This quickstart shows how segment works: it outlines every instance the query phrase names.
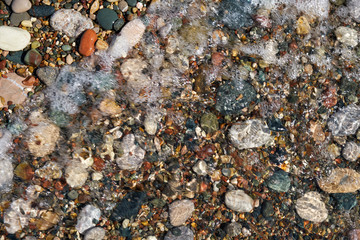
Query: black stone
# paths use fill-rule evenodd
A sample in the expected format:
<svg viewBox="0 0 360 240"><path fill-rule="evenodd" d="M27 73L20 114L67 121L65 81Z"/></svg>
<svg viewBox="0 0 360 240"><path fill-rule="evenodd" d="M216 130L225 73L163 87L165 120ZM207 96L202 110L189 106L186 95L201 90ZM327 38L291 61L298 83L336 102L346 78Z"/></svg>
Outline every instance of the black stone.
<svg viewBox="0 0 360 240"><path fill-rule="evenodd" d="M268 201L264 201L264 202L261 206L261 212L264 218L268 218L274 215L275 212L273 206L272 202Z"/></svg>
<svg viewBox="0 0 360 240"><path fill-rule="evenodd" d="M147 195L143 192L130 192L116 205L112 214L111 217L114 221L119 221L126 218L130 218L137 215L140 209L141 205L145 202L146 196Z"/></svg>
<svg viewBox="0 0 360 240"><path fill-rule="evenodd" d="M18 63L24 65L25 65L24 58L25 52L23 51L17 51L15 52L9 52L11 53L7 55L6 58L7 59L10 61L12 61L14 63Z"/></svg>
<svg viewBox="0 0 360 240"><path fill-rule="evenodd" d="M47 17L51 15L55 12L55 7L47 5L41 5L37 6L33 6L28 12L31 16L36 17Z"/></svg>
<svg viewBox="0 0 360 240"><path fill-rule="evenodd" d="M287 160L287 155L286 151L282 148L276 148L274 152L269 154L269 158L272 163L279 165L283 163L283 162Z"/></svg>
<svg viewBox="0 0 360 240"><path fill-rule="evenodd" d="M271 131L281 132L286 131L286 129L283 125L280 119L276 118L271 118L273 119L268 120L268 126Z"/></svg>
<svg viewBox="0 0 360 240"><path fill-rule="evenodd" d="M336 199L337 204L337 208L340 210L350 210L357 205L357 203L356 194L350 193L336 193L331 195Z"/></svg>

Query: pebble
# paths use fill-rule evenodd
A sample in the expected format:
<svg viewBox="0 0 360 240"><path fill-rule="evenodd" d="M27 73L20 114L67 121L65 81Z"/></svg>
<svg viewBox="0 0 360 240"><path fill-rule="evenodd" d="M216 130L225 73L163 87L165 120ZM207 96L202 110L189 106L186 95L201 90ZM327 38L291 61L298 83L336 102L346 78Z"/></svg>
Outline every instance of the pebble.
<svg viewBox="0 0 360 240"><path fill-rule="evenodd" d="M341 26L336 29L335 34L337 38L337 40L349 47L356 47L358 44L358 32L354 29L347 27L345 27Z"/></svg>
<svg viewBox="0 0 360 240"><path fill-rule="evenodd" d="M129 134L122 138L121 148L123 152L122 156L118 157L116 161L119 167L124 170L136 170L142 166L143 160L145 156L145 152L142 148L135 144L135 137L133 134Z"/></svg>
<svg viewBox="0 0 360 240"><path fill-rule="evenodd" d="M105 238L106 230L100 227L95 227L85 232L84 240L101 240Z"/></svg>
<svg viewBox="0 0 360 240"><path fill-rule="evenodd" d="M0 49L10 51L19 51L25 48L30 42L31 37L28 31L15 27L4 26L0 26Z"/></svg>
<svg viewBox="0 0 360 240"><path fill-rule="evenodd" d="M115 31L120 31L120 29L124 26L125 22L122 18L118 19L114 22L114 23L113 27Z"/></svg>
<svg viewBox="0 0 360 240"><path fill-rule="evenodd" d="M350 161L354 162L355 161L360 157L360 146L354 142L350 141L351 142L347 142L342 152L343 157L347 160Z"/></svg>
<svg viewBox="0 0 360 240"><path fill-rule="evenodd" d="M48 86L50 86L55 82L57 77L59 73L59 69L54 67L51 67L47 66L49 67L45 67L39 68L37 69L36 73L40 80Z"/></svg>
<svg viewBox="0 0 360 240"><path fill-rule="evenodd" d="M42 60L42 56L41 55L37 50L33 49L31 49L26 53L24 57L24 61L25 63L34 67L35 67L39 66Z"/></svg>
<svg viewBox="0 0 360 240"><path fill-rule="evenodd" d="M194 235L193 231L189 228L185 226L180 226L182 227L178 227L167 232L164 238L164 240L194 240Z"/></svg>
<svg viewBox="0 0 360 240"><path fill-rule="evenodd" d="M272 176L269 177L266 181L268 187L273 190L279 192L286 192L289 190L291 183L291 181L289 175L285 171L278 169L280 170L275 171Z"/></svg>
<svg viewBox="0 0 360 240"><path fill-rule="evenodd" d="M111 218L117 221L120 221L126 218L128 218L128 219L137 215L140 209L142 204L144 204L144 203L146 199L146 194L143 192L130 192L119 202L117 203L111 216Z"/></svg>
<svg viewBox="0 0 360 240"><path fill-rule="evenodd" d="M11 101L15 104L22 104L27 98L26 89L24 88L28 87L24 85L23 82L25 78L19 76L15 73L8 73L6 78L4 77L0 77L0 96L4 98L5 102L10 101Z"/></svg>
<svg viewBox="0 0 360 240"><path fill-rule="evenodd" d="M76 37L80 35L81 33L87 29L91 29L93 28L93 24L92 20L84 16L80 13L74 10L70 9L63 9L56 11L51 17L50 21L50 25L57 31L63 32L64 33L69 37Z"/></svg>
<svg viewBox="0 0 360 240"><path fill-rule="evenodd" d="M96 41L95 48L98 50L107 50L109 46L107 42L101 39L99 39Z"/></svg>
<svg viewBox="0 0 360 240"><path fill-rule="evenodd" d="M237 122L230 128L229 133L229 137L234 146L241 150L242 149L254 148L269 144L273 141L273 137L272 137L269 129L266 124L261 122L263 121L256 119L252 119L244 122Z"/></svg>
<svg viewBox="0 0 360 240"><path fill-rule="evenodd" d="M335 168L328 177L323 177L318 180L318 184L321 189L326 192L331 193L343 193L354 192L360 189L360 173L359 173L352 169L346 168Z"/></svg>
<svg viewBox="0 0 360 240"><path fill-rule="evenodd" d="M14 169L12 164L11 159L5 157L0 159L1 168L0 169L0 191L8 192L7 191L11 188L13 180L13 171Z"/></svg>
<svg viewBox="0 0 360 240"><path fill-rule="evenodd" d="M348 234L349 240L359 240L360 238L360 229L353 229L351 230L350 230Z"/></svg>
<svg viewBox="0 0 360 240"><path fill-rule="evenodd" d="M225 24L225 26L229 27L229 28L234 30L238 29L242 27L247 27L253 24L252 15L253 15L256 8L253 7L249 1L235 0L222 0L219 6L219 20Z"/></svg>
<svg viewBox="0 0 360 240"><path fill-rule="evenodd" d="M192 215L195 209L194 204L191 200L179 200L170 204L169 208L169 212L170 222L173 226L180 226L184 224Z"/></svg>
<svg viewBox="0 0 360 240"><path fill-rule="evenodd" d="M22 12L24 13L12 13L10 16L10 26L19 26L22 21L26 20L30 20L31 18L31 16L26 12Z"/></svg>
<svg viewBox="0 0 360 240"><path fill-rule="evenodd" d="M66 182L68 183L70 187L74 188L78 188L82 187L85 183L88 177L88 172L85 167L82 163L75 161L73 161L66 167L65 172Z"/></svg>
<svg viewBox="0 0 360 240"><path fill-rule="evenodd" d="M137 2L137 0L126 0L126 2L127 2L129 6L134 7L136 6Z"/></svg>
<svg viewBox="0 0 360 240"><path fill-rule="evenodd" d="M307 18L305 16L301 16L297 21L297 26L296 31L298 35L305 35L309 33L311 29L310 25Z"/></svg>
<svg viewBox="0 0 360 240"><path fill-rule="evenodd" d="M70 45L66 44L67 45L63 45L62 48L61 46L62 50L67 51L71 51L72 47Z"/></svg>
<svg viewBox="0 0 360 240"><path fill-rule="evenodd" d="M60 131L59 127L52 123L48 120L43 117L41 113L37 112L33 112L30 117L31 123L32 121L33 126L28 129L27 143L29 150L34 157L43 157L48 155L54 151L55 147L60 135Z"/></svg>
<svg viewBox="0 0 360 240"><path fill-rule="evenodd" d="M253 208L254 204L254 203L253 199L242 190L230 190L232 191L228 191L225 195L225 205L232 210L239 212L251 212Z"/></svg>
<svg viewBox="0 0 360 240"><path fill-rule="evenodd" d="M207 133L211 133L215 132L219 129L219 125L217 117L212 113L205 113L207 114L203 114L200 121L201 126Z"/></svg>
<svg viewBox="0 0 360 240"><path fill-rule="evenodd" d="M16 13L22 13L28 11L32 6L31 2L28 0L13 0L11 4L12 11Z"/></svg>
<svg viewBox="0 0 360 240"><path fill-rule="evenodd" d="M65 59L67 64L70 65L74 62L74 60L71 54L69 54L65 57L67 58Z"/></svg>
<svg viewBox="0 0 360 240"><path fill-rule="evenodd" d="M216 103L215 107L221 114L225 115L238 114L236 115L242 114L242 110L250 105L251 102L256 101L256 92L252 85L245 81L239 79L235 79L230 81L227 81L222 85L218 88L216 99Z"/></svg>
<svg viewBox="0 0 360 240"><path fill-rule="evenodd" d="M31 20L23 20L21 23L21 24L23 27L27 27L31 28L33 26Z"/></svg>
<svg viewBox="0 0 360 240"><path fill-rule="evenodd" d="M157 117L153 114L149 113L145 118L144 123L145 131L150 135L154 135L156 134L158 121Z"/></svg>
<svg viewBox="0 0 360 240"><path fill-rule="evenodd" d="M90 8L90 14L93 14L99 10L99 6L100 6L99 0L95 0L92 4Z"/></svg>
<svg viewBox="0 0 360 240"><path fill-rule="evenodd" d="M113 116L117 115L121 113L123 109L113 100L108 98L107 98L100 102L99 109L104 115L108 115Z"/></svg>
<svg viewBox="0 0 360 240"><path fill-rule="evenodd" d="M102 28L106 30L110 30L113 29L113 25L114 23L118 18L118 17L115 11L111 9L107 8L102 8L104 9L100 9L97 14L97 21Z"/></svg>
<svg viewBox="0 0 360 240"><path fill-rule="evenodd" d="M350 193L336 193L331 195L336 199L337 203L337 207L339 210L343 210L348 211L355 207L357 204L356 194Z"/></svg>
<svg viewBox="0 0 360 240"><path fill-rule="evenodd" d="M193 170L194 172L199 175L202 176L206 175L208 170L208 167L205 161L204 160L200 160L194 165Z"/></svg>
<svg viewBox="0 0 360 240"><path fill-rule="evenodd" d="M326 208L325 203L321 200L321 196L318 192L312 191L308 192L303 196L296 201L296 203L295 207L297 212L301 218L310 221L318 223L326 220L328 216L328 211Z"/></svg>
<svg viewBox="0 0 360 240"><path fill-rule="evenodd" d="M37 6L33 6L28 12L31 16L36 17L46 17L50 16L55 12L55 8L54 6L46 5L35 5Z"/></svg>
<svg viewBox="0 0 360 240"><path fill-rule="evenodd" d="M228 235L232 238L238 236L242 231L242 225L236 222L233 222L231 223L227 225L226 224L225 230Z"/></svg>
<svg viewBox="0 0 360 240"><path fill-rule="evenodd" d="M49 229L55 226L60 220L60 218L58 214L54 212L50 211L46 211L46 212L41 214L40 218L35 219L35 221L31 223L35 224L36 228L41 231L44 231Z"/></svg>
<svg viewBox="0 0 360 240"><path fill-rule="evenodd" d="M35 173L38 177L50 180L54 179L58 179L61 178L62 174L62 168L57 162L51 161L49 162L47 162L43 167L36 170Z"/></svg>
<svg viewBox="0 0 360 240"><path fill-rule="evenodd" d="M360 125L360 107L352 104L345 107L340 110L331 116L328 122L328 126L334 136L345 136L355 134Z"/></svg>
<svg viewBox="0 0 360 240"><path fill-rule="evenodd" d="M5 3L9 6L10 6L13 0L5 0Z"/></svg>
<svg viewBox="0 0 360 240"><path fill-rule="evenodd" d="M111 44L109 50L108 48L108 52L112 57L116 59L122 57L126 57L130 49L136 45L141 39L145 31L146 26L143 23L140 19L134 19L126 24L122 29L121 31L116 37Z"/></svg>
<svg viewBox="0 0 360 240"><path fill-rule="evenodd" d="M95 51L95 47L94 46L97 39L97 35L94 30L90 29L87 29L83 34L80 41L79 49L79 53L83 55L84 56L90 56Z"/></svg>
<svg viewBox="0 0 360 240"><path fill-rule="evenodd" d="M118 5L120 10L123 12L126 12L127 11L129 7L128 8L128 4L125 0L121 0Z"/></svg>
<svg viewBox="0 0 360 240"><path fill-rule="evenodd" d="M101 213L100 209L92 205L86 205L81 211L78 217L76 227L79 233L83 234L85 231L95 226L98 221L99 221L101 214Z"/></svg>
<svg viewBox="0 0 360 240"><path fill-rule="evenodd" d="M30 218L30 213L33 212L31 208L31 201L26 201L23 199L17 199L11 203L10 207L5 210L3 222L6 230L8 234L13 234L22 229L22 228L27 226Z"/></svg>

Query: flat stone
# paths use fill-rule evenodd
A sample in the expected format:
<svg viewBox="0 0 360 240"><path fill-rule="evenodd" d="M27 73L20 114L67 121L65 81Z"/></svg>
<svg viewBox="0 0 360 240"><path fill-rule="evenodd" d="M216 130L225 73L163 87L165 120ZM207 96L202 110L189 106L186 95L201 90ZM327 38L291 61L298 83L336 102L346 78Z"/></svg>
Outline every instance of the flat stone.
<svg viewBox="0 0 360 240"><path fill-rule="evenodd" d="M27 89L26 91L27 86L22 83L26 79L22 77L21 77L14 73L10 73L6 75L8 77L0 77L0 96L4 98L5 102L10 101L11 101L15 104L22 104L27 98Z"/></svg>
<svg viewBox="0 0 360 240"><path fill-rule="evenodd" d="M28 0L13 0L11 4L11 9L12 7L13 12L18 13L22 13L28 11L31 7L32 5L30 1Z"/></svg>
<svg viewBox="0 0 360 240"><path fill-rule="evenodd" d="M39 68L37 69L36 73L40 80L48 86L50 86L55 82L57 77L59 73L59 69L58 68L47 66L49 67L45 67Z"/></svg>
<svg viewBox="0 0 360 240"><path fill-rule="evenodd" d="M106 30L110 30L113 29L113 25L114 23L118 18L118 17L115 11L111 9L107 8L102 8L104 9L100 9L97 14L97 21L102 28Z"/></svg>
<svg viewBox="0 0 360 240"><path fill-rule="evenodd" d="M143 192L130 192L116 205L113 212L111 216L112 219L118 221L128 218L128 219L137 215L140 209L142 204L145 202L146 198L146 194Z"/></svg>
<svg viewBox="0 0 360 240"><path fill-rule="evenodd" d="M28 12L31 16L36 17L47 17L51 15L55 12L55 7L48 5L35 5L37 6L32 6L32 7Z"/></svg>
<svg viewBox="0 0 360 240"><path fill-rule="evenodd" d="M31 37L29 32L20 28L14 27L4 26L0 26L0 49L10 51L19 51L25 48L30 42Z"/></svg>
<svg viewBox="0 0 360 240"><path fill-rule="evenodd" d="M241 150L242 149L254 148L269 144L273 141L273 137L271 136L270 131L266 124L257 119L251 119L253 120L248 120L244 122L237 122L231 127L229 131L229 135L230 139L234 146Z"/></svg>
<svg viewBox="0 0 360 240"><path fill-rule="evenodd" d="M121 148L123 153L121 156L116 159L116 161L119 167L124 170L137 170L142 165L144 157L145 157L145 151L140 147L135 144L135 137L133 134L129 134L122 138Z"/></svg>
<svg viewBox="0 0 360 240"><path fill-rule="evenodd" d="M12 13L10 16L10 26L19 26L22 21L26 20L30 20L31 16L26 12L22 12L24 13Z"/></svg>
<svg viewBox="0 0 360 240"><path fill-rule="evenodd" d="M328 126L334 136L345 136L355 134L360 125L360 107L356 105L352 104L345 107L340 110L331 116L328 122Z"/></svg>
<svg viewBox="0 0 360 240"><path fill-rule="evenodd" d="M39 66L42 60L42 55L36 50L34 49L30 49L25 55L24 60L26 64L36 67Z"/></svg>
<svg viewBox="0 0 360 240"><path fill-rule="evenodd" d="M298 199L295 206L297 212L301 218L310 221L318 223L326 220L328 216L328 211L326 208L325 203L321 201L321 196L318 192L310 191L312 192L307 192L304 196Z"/></svg>
<svg viewBox="0 0 360 240"><path fill-rule="evenodd" d="M358 32L354 29L347 27L341 26L336 29L335 34L337 38L337 40L346 45L346 46L355 47L358 45Z"/></svg>
<svg viewBox="0 0 360 240"><path fill-rule="evenodd" d="M342 152L342 155L346 160L354 162L355 161L360 157L360 146L354 142L350 141L352 142L347 142Z"/></svg>
<svg viewBox="0 0 360 240"><path fill-rule="evenodd" d="M174 228L167 232L164 238L164 240L194 240L194 235L193 231L189 228L185 226L181 226L181 227Z"/></svg>
<svg viewBox="0 0 360 240"><path fill-rule="evenodd" d="M286 192L289 190L291 183L291 181L289 176L289 174L282 170L278 170L274 172L272 176L269 177L266 181L268 187L273 190L279 192Z"/></svg>
<svg viewBox="0 0 360 240"><path fill-rule="evenodd" d="M121 17L120 19L118 19L114 22L113 27L115 31L120 31L123 26L124 26L125 22Z"/></svg>
<svg viewBox="0 0 360 240"><path fill-rule="evenodd" d="M253 199L242 190L230 190L232 191L228 191L225 195L225 205L232 210L239 212L251 212L253 208L254 203Z"/></svg>
<svg viewBox="0 0 360 240"><path fill-rule="evenodd" d="M359 188L360 190L360 173L359 173L352 169L346 168L335 168L328 177L323 177L318 180L318 184L321 189L326 192L331 193L343 193L356 192Z"/></svg>
<svg viewBox="0 0 360 240"><path fill-rule="evenodd" d="M72 9L63 9L56 11L52 16L50 20L50 25L57 31L63 32L64 33L69 37L76 37L80 35L81 33L87 29L92 29L93 27L93 23L91 19L84 16L80 13Z"/></svg>
<svg viewBox="0 0 360 240"><path fill-rule="evenodd" d="M73 161L66 167L65 171L66 181L69 185L70 187L74 188L78 188L82 187L85 183L88 177L88 172L85 167L81 162Z"/></svg>
<svg viewBox="0 0 360 240"><path fill-rule="evenodd" d="M355 207L357 204L356 194L352 193L336 193L331 195L336 199L337 203L337 209L342 210L348 211Z"/></svg>
<svg viewBox="0 0 360 240"><path fill-rule="evenodd" d="M96 224L99 220L101 216L101 212L100 209L92 205L86 205L81 211L78 217L76 228L78 231L78 232L82 234L87 230L95 226Z"/></svg>
<svg viewBox="0 0 360 240"><path fill-rule="evenodd" d="M192 201L188 200L180 200L174 202L170 204L169 209L170 223L174 226L180 226L184 224L191 217L193 212L195 209L194 204Z"/></svg>
<svg viewBox="0 0 360 240"><path fill-rule="evenodd" d="M106 232L106 230L100 227L95 227L85 232L84 240L100 240L104 239Z"/></svg>
<svg viewBox="0 0 360 240"><path fill-rule="evenodd" d="M228 235L232 238L238 236L242 231L242 225L236 222L233 222L231 223L227 225L226 224L225 230Z"/></svg>

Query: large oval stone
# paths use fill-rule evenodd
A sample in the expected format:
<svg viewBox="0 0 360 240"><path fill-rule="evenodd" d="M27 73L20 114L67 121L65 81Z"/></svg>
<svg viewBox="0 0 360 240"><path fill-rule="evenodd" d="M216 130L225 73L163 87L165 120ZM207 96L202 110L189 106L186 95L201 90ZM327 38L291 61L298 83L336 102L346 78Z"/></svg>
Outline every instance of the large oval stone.
<svg viewBox="0 0 360 240"><path fill-rule="evenodd" d="M15 27L4 26L0 26L0 49L10 51L18 51L23 49L29 44L31 37L28 31Z"/></svg>
<svg viewBox="0 0 360 240"><path fill-rule="evenodd" d="M318 180L318 184L321 189L326 192L333 193L345 193L354 192L360 189L360 173L359 173L352 169L346 168L336 168L331 172L330 176L321 178L322 179Z"/></svg>
<svg viewBox="0 0 360 240"><path fill-rule="evenodd" d="M111 9L106 8L102 8L104 9L99 10L97 16L97 20L99 24L103 29L107 30L111 30L113 27L114 22L118 19L118 17L115 11Z"/></svg>

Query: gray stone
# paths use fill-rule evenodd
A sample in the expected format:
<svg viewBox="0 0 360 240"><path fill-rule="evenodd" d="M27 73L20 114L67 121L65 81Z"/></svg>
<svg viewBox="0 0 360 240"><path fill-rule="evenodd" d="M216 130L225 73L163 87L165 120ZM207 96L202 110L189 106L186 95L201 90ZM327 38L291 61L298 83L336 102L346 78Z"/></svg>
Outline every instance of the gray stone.
<svg viewBox="0 0 360 240"><path fill-rule="evenodd" d="M200 160L194 165L193 170L194 172L199 175L202 176L207 174L208 167L205 161L201 160Z"/></svg>
<svg viewBox="0 0 360 240"><path fill-rule="evenodd" d="M31 7L32 5L30 1L28 0L13 0L11 4L11 5L13 12L18 13L22 13L28 11Z"/></svg>
<svg viewBox="0 0 360 240"><path fill-rule="evenodd" d="M106 233L105 229L104 229L100 227L96 227L92 228L85 233L84 240L100 240L104 239Z"/></svg>
<svg viewBox="0 0 360 240"><path fill-rule="evenodd" d="M230 139L234 146L241 150L242 149L254 148L262 146L266 144L270 144L273 140L273 138L270 133L270 131L266 124L257 119L251 119L253 120L248 120L244 122L238 122L234 124L229 131L229 135Z"/></svg>
<svg viewBox="0 0 360 240"><path fill-rule="evenodd" d="M135 136L132 134L127 134L123 139L121 145L122 155L116 159L116 161L119 167L124 170L135 170L139 168L143 162L144 157L145 155L145 151L140 147L135 144Z"/></svg>
<svg viewBox="0 0 360 240"><path fill-rule="evenodd" d="M267 179L266 182L269 188L275 191L280 192L286 192L289 190L291 183L290 177L287 175L289 174L282 170L278 170L274 172L274 174Z"/></svg>
<svg viewBox="0 0 360 240"><path fill-rule="evenodd" d="M232 210L239 212L250 212L252 211L254 202L253 199L242 190L230 190L232 191L228 191L225 195L225 202L226 206Z"/></svg>
<svg viewBox="0 0 360 240"><path fill-rule="evenodd" d="M193 231L189 228L184 226L182 226L177 228L169 230L167 233L164 238L164 240L194 240L194 235Z"/></svg>
<svg viewBox="0 0 360 240"><path fill-rule="evenodd" d="M187 220L187 219L191 217L193 212L195 209L194 204L192 201L188 200L180 200L174 202L170 204L169 209L170 223L174 226L180 226L184 224Z"/></svg>
<svg viewBox="0 0 360 240"><path fill-rule="evenodd" d="M336 36L338 41L339 41L347 46L354 47L358 45L358 32L354 29L347 27L341 26L336 29L335 34Z"/></svg>
<svg viewBox="0 0 360 240"><path fill-rule="evenodd" d="M24 13L12 13L10 17L10 25L13 26L19 26L22 21L25 20L30 20L31 16L26 12L22 12Z"/></svg>
<svg viewBox="0 0 360 240"><path fill-rule="evenodd" d="M221 22L222 22L228 27L235 30L245 26L245 27L249 26L253 24L253 21L251 16L253 15L256 8L255 7L251 5L251 1L243 0L224 0L220 2L219 11L219 17Z"/></svg>
<svg viewBox="0 0 360 240"><path fill-rule="evenodd" d="M342 152L343 157L347 160L350 161L356 161L360 155L360 146L354 142L347 142Z"/></svg>
<svg viewBox="0 0 360 240"><path fill-rule="evenodd" d="M76 225L76 229L82 234L87 230L95 226L98 221L99 221L101 214L101 213L100 209L92 205L86 205L81 211L78 217L77 223Z"/></svg>
<svg viewBox="0 0 360 240"><path fill-rule="evenodd" d="M86 181L88 177L88 172L85 167L81 162L76 162L78 161L73 160L70 164L65 170L66 181L69 185L70 187L74 188L78 188L83 186L83 185Z"/></svg>
<svg viewBox="0 0 360 240"><path fill-rule="evenodd" d="M304 196L298 199L295 206L297 212L301 218L310 221L318 223L326 220L328 216L328 211L326 208L325 203L321 201L321 196L318 192L310 191L312 192L307 192Z"/></svg>
<svg viewBox="0 0 360 240"><path fill-rule="evenodd" d="M331 116L328 122L328 126L334 136L345 136L355 134L360 125L360 107L356 105L352 104L345 107L340 110Z"/></svg>
<svg viewBox="0 0 360 240"><path fill-rule="evenodd" d="M57 77L59 73L59 69L58 68L47 66L49 67L45 67L39 68L37 69L36 73L40 80L48 86L52 85L56 80Z"/></svg>
<svg viewBox="0 0 360 240"><path fill-rule="evenodd" d="M242 231L242 225L236 222L233 222L229 224L225 227L225 230L228 236L232 238L233 237L238 236Z"/></svg>
<svg viewBox="0 0 360 240"><path fill-rule="evenodd" d="M5 191L5 192L11 189L12 184L13 180L13 172L14 168L13 168L11 160L8 158L2 158L4 159L0 159L0 166L1 164L0 172L0 191Z"/></svg>

